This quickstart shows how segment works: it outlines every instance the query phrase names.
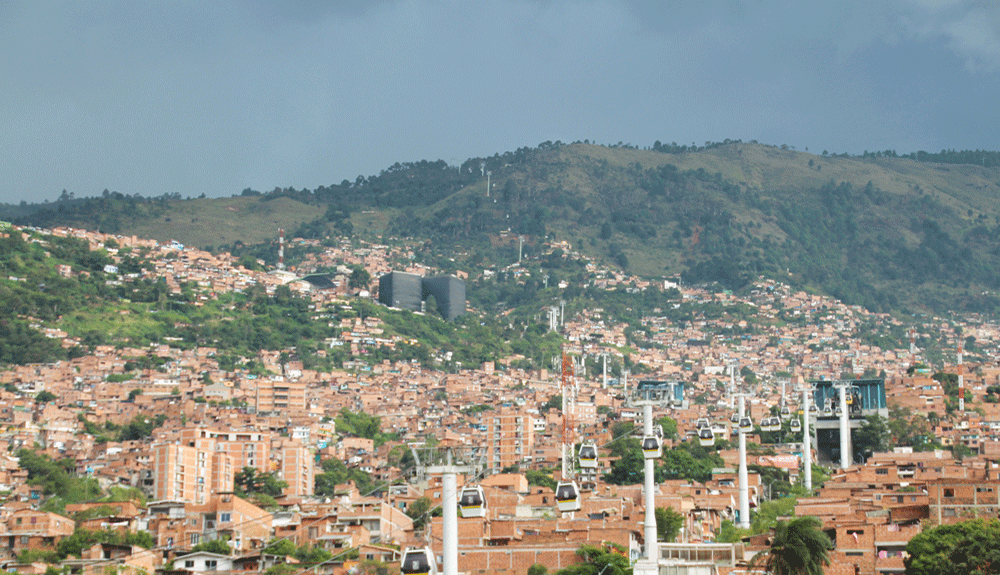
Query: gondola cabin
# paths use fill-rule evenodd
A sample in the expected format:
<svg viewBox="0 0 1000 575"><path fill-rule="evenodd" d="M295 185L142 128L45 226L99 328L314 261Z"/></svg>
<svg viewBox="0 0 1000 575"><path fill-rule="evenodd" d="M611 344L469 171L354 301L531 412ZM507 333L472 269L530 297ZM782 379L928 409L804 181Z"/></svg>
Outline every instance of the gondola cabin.
<svg viewBox="0 0 1000 575"><path fill-rule="evenodd" d="M705 447L714 446L715 440L714 433L711 428L702 428L699 432L699 439L700 445Z"/></svg>
<svg viewBox="0 0 1000 575"><path fill-rule="evenodd" d="M579 487L575 481L561 482L557 484L555 495L558 510L561 512L573 512L581 510L581 497Z"/></svg>
<svg viewBox="0 0 1000 575"><path fill-rule="evenodd" d="M407 548L403 555L400 566L400 571L401 575L437 575L437 571L436 560L429 546L423 548Z"/></svg>
<svg viewBox="0 0 1000 575"><path fill-rule="evenodd" d="M730 421L733 423L737 423L739 422L739 418L738 414L734 412L730 417Z"/></svg>
<svg viewBox="0 0 1000 575"><path fill-rule="evenodd" d="M799 419L796 418L791 421L790 428L793 433L801 432L802 426Z"/></svg>
<svg viewBox="0 0 1000 575"><path fill-rule="evenodd" d="M747 417L742 417L739 422L739 429L740 433L748 434L753 433L753 423L751 418Z"/></svg>
<svg viewBox="0 0 1000 575"><path fill-rule="evenodd" d="M469 486L462 489L459 502L462 518L468 518L485 517L486 513L486 500L484 492L481 486Z"/></svg>
<svg viewBox="0 0 1000 575"><path fill-rule="evenodd" d="M710 423L708 419L706 418L699 418L696 422L696 428L699 429L708 428L710 427Z"/></svg>
<svg viewBox="0 0 1000 575"><path fill-rule="evenodd" d="M645 459L655 459L662 456L662 442L660 438L654 435L645 436L642 441L642 448ZM702 428L711 431L709 426L708 428Z"/></svg>
<svg viewBox="0 0 1000 575"><path fill-rule="evenodd" d="M591 442L587 442L580 446L579 455L580 466L583 468L596 468L598 464L597 457L597 446Z"/></svg>
<svg viewBox="0 0 1000 575"><path fill-rule="evenodd" d="M791 415L791 411L789 407L785 406L780 409L780 416L785 419L789 418Z"/></svg>

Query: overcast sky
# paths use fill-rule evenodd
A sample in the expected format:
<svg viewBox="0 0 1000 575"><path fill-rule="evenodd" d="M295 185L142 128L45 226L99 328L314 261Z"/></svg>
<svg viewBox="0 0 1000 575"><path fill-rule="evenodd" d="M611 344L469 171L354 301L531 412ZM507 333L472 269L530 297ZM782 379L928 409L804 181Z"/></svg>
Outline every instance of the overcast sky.
<svg viewBox="0 0 1000 575"><path fill-rule="evenodd" d="M1000 2L989 0L874 0L823 2L780 0L336 0L309 2L114 2L0 1L0 202L54 200L64 188L78 196L98 195L106 188L128 194L233 195L248 187L264 191L279 187L313 188L379 172L396 162L442 159L451 163L554 140L650 145L655 141L686 143L738 139L837 152L876 150L1000 149Z"/></svg>

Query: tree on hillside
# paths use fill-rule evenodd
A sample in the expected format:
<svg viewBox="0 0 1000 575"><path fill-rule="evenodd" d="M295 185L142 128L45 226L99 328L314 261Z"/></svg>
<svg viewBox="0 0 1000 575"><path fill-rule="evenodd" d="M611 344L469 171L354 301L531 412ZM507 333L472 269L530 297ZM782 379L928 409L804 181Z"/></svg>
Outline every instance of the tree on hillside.
<svg viewBox="0 0 1000 575"><path fill-rule="evenodd" d="M833 543L823 530L821 521L814 517L800 517L787 522L779 520L769 548L754 558L752 565L762 566L772 575L822 575L825 566L830 564L829 551L833 549Z"/></svg>
<svg viewBox="0 0 1000 575"><path fill-rule="evenodd" d="M275 474L270 472L264 473L260 472L254 467L247 466L234 475L234 485L238 494L244 495L263 494L273 497L281 495L284 488L287 487L287 483L278 479Z"/></svg>
<svg viewBox="0 0 1000 575"><path fill-rule="evenodd" d="M556 572L556 575L626 575L632 571L626 550L612 544L608 543L600 547L582 545L575 554L584 559L584 563L577 563Z"/></svg>
<svg viewBox="0 0 1000 575"><path fill-rule="evenodd" d="M665 542L673 542L679 533L680 529L684 524L684 516L670 507L664 508L658 506L655 510L655 515L657 531L657 540Z"/></svg>
<svg viewBox="0 0 1000 575"><path fill-rule="evenodd" d="M852 431L853 441L857 452L863 454L866 458L871 456L874 453L881 453L889 450L891 435L886 419L877 414L866 417L866 423L859 429Z"/></svg>
<svg viewBox="0 0 1000 575"><path fill-rule="evenodd" d="M983 574L1000 572L1000 519L974 519L950 525L944 525L929 529L913 537L907 545L906 550L909 555L904 561L907 575L937 575L943 573L966 573Z"/></svg>
<svg viewBox="0 0 1000 575"><path fill-rule="evenodd" d="M353 289L366 289L370 283L372 278L369 272L363 266L353 266L353 268L349 278L349 287Z"/></svg>
<svg viewBox="0 0 1000 575"><path fill-rule="evenodd" d="M230 547L228 538L217 538L196 545L192 548L192 552L197 552L202 551L224 555L232 555L232 548Z"/></svg>

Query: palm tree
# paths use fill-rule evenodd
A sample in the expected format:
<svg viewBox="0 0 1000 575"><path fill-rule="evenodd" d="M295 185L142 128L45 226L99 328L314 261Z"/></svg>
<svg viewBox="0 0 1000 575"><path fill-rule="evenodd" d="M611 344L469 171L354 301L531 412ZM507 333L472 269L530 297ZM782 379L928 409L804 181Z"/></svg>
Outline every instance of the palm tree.
<svg viewBox="0 0 1000 575"><path fill-rule="evenodd" d="M772 575L822 575L824 566L830 564L828 553L834 546L829 537L822 529L822 522L815 517L800 517L787 522L783 521L778 522L768 550L756 556L751 564L755 566L761 565Z"/></svg>

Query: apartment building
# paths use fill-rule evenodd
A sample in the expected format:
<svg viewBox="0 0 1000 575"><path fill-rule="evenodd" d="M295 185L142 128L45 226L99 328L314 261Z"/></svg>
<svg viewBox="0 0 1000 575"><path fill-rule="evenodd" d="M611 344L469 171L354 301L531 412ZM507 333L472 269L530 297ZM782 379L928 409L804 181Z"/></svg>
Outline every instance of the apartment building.
<svg viewBox="0 0 1000 575"><path fill-rule="evenodd" d="M282 377L265 378L252 381L255 388L252 398L257 414L276 413L305 413L307 409L306 391L307 385L304 383L284 381Z"/></svg>
<svg viewBox="0 0 1000 575"><path fill-rule="evenodd" d="M39 550L54 551L57 544L64 538L72 535L75 525L72 519L54 513L34 510L29 508L24 508L11 512L6 521L6 550L8 557L30 550Z"/></svg>
<svg viewBox="0 0 1000 575"><path fill-rule="evenodd" d="M496 470L521 464L523 462L530 462L535 437L534 422L532 418L522 412L506 408L501 408L500 413L487 418L488 465Z"/></svg>

